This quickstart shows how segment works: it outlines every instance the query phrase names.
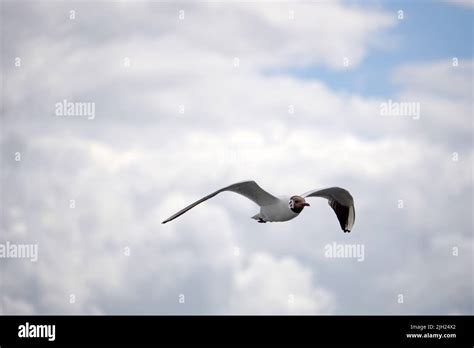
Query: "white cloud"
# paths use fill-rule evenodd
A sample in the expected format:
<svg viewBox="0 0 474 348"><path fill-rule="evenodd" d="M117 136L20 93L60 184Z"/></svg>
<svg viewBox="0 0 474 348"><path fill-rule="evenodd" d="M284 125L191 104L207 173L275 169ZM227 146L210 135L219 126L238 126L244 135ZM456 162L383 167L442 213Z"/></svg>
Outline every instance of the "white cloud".
<svg viewBox="0 0 474 348"><path fill-rule="evenodd" d="M473 8L474 6L474 2L470 0L444 0L450 3L455 5L464 7L469 8Z"/></svg>
<svg viewBox="0 0 474 348"><path fill-rule="evenodd" d="M453 98L459 98L458 102L469 98L472 93L472 82L470 78L473 72L474 64L472 60L456 58L456 62L451 59L447 59L430 63L406 64L396 69L393 75L393 81L407 88L410 93L420 93L427 94L436 97L446 99Z"/></svg>
<svg viewBox="0 0 474 348"><path fill-rule="evenodd" d="M466 85L472 75L472 62L462 60L459 69L449 67L450 61L405 66L396 71L402 91L394 97L423 103L420 121L380 117L380 99L335 92L320 81L264 74L265 68L314 64L339 69L341 55L350 55L352 65L360 64L369 49L380 40L379 33L393 24L393 13L333 4L291 4L296 19L287 21L288 4L186 5L186 20L178 22L176 5L154 3L149 5L98 5L93 13L79 5L77 22L62 21L65 7L43 5L26 9L25 5L10 5L6 27L11 34L2 55L21 55L24 63L20 69L7 69L5 129L2 135L4 203L9 209L3 222L6 238L39 241L41 258L36 266L19 262L2 264L3 275L11 275L2 283L3 313L386 313L393 310L390 300L395 287L412 290L420 273L439 271L426 267L451 245L448 239L433 253L422 248L429 242L437 243L448 228L451 240L469 242L472 182L469 170L473 155L466 123L471 119L472 101ZM162 226L161 221L188 203L216 189L242 179L254 179L271 192L281 194L332 185L348 187L356 198L357 224L350 236L342 234L333 213L324 200L317 200L298 219L286 224L257 224L249 218L258 210L252 202L230 193L220 195L171 223ZM467 286L456 279L469 274L469 268L444 259L446 267L458 267L457 272L444 274L445 290L428 299L419 295L409 311L438 312L437 301L446 301L445 310L463 312L459 304L469 298ZM321 247L334 240L366 243L367 258L364 263L351 264L343 260L326 260ZM57 118L51 114L54 103L63 99L95 101L97 117L93 121ZM19 15L43 36L34 40L12 20ZM402 263L399 256L406 252L425 256L410 258L414 263ZM378 285L396 271L400 276L386 287ZM22 151L22 163L11 161L14 151ZM433 286L432 277L421 284L421 290ZM123 57L131 57L131 67L123 67ZM405 200L406 210L397 209L398 199ZM459 151L460 161L452 162L452 151ZM78 296L75 305L68 303L71 292ZM177 303L180 293L186 294L186 304ZM240 68L232 66L234 56L240 57ZM455 292L462 300L453 304L450 299ZM76 209L69 209L69 199L76 199ZM186 113L178 114L178 105L185 104ZM241 247L241 257L233 255L235 246ZM128 257L122 253L128 245L132 254ZM288 114L288 105L295 106L295 114ZM290 306L288 295L295 296Z"/></svg>
<svg viewBox="0 0 474 348"><path fill-rule="evenodd" d="M306 268L291 258L276 260L268 254L256 253L248 261L248 266L235 274L234 279L235 285L231 312L247 314L282 314L286 313L303 314L323 314L330 310L332 303L331 294L323 289L314 287L312 283L313 273L310 269Z"/></svg>

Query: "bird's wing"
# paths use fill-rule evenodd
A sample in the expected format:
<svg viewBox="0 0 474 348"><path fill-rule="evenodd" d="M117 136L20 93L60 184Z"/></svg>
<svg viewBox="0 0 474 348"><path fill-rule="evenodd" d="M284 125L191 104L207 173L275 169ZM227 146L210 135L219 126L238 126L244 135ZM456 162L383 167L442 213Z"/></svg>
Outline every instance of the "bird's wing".
<svg viewBox="0 0 474 348"><path fill-rule="evenodd" d="M351 195L348 191L342 188L336 187L333 187L320 190L314 190L307 192L302 195L304 197L322 197L328 199L329 204L336 214L339 221L341 227L344 232L350 232L352 228L355 221L355 210L353 197Z"/></svg>
<svg viewBox="0 0 474 348"><path fill-rule="evenodd" d="M163 224L168 222L178 217L199 204L213 197L222 192L227 191L235 192L244 196L251 200L260 206L270 205L280 200L262 189L255 181L245 181L243 182L236 183L218 190L208 195L193 203L181 210L162 222Z"/></svg>

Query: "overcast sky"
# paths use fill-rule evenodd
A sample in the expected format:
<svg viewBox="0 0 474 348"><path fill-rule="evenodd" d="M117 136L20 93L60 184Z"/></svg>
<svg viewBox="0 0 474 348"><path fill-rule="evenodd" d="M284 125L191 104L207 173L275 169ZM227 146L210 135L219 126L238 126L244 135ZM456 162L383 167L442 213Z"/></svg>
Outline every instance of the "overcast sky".
<svg viewBox="0 0 474 348"><path fill-rule="evenodd" d="M271 3L87 1L83 3L60 1L43 2L1 1L2 116L1 123L1 243L38 244L38 260L0 258L0 313L7 314L390 314L444 314L473 313L473 113L472 1L395 1ZM291 222L259 224L249 218L258 212L256 204L234 193L223 193L165 226L160 222L191 202L226 185L251 178L271 193L291 195L329 186L341 186L353 193L357 218L351 234L344 234L326 200L313 198L302 214ZM326 244L364 245L364 260L325 257ZM381 105L390 101L418 104L419 115L381 115ZM95 115L57 115L57 103L94 103Z"/></svg>

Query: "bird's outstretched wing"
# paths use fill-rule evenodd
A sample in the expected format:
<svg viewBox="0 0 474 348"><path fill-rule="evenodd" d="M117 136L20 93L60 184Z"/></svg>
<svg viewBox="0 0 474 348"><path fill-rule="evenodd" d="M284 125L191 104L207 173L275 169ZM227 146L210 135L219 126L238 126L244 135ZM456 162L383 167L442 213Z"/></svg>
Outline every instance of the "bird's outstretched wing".
<svg viewBox="0 0 474 348"><path fill-rule="evenodd" d="M314 190L307 192L302 195L304 197L322 197L328 199L329 204L336 214L339 221L341 227L344 232L350 232L352 228L355 221L355 210L353 197L351 195L348 191L342 188L336 187L333 187L320 190Z"/></svg>
<svg viewBox="0 0 474 348"><path fill-rule="evenodd" d="M163 224L168 222L178 217L199 204L213 197L222 192L227 191L235 192L244 196L251 200L260 206L270 205L278 201L278 198L277 198L265 191L254 181L246 181L242 182L236 183L218 190L208 195L193 203L181 210L162 222Z"/></svg>

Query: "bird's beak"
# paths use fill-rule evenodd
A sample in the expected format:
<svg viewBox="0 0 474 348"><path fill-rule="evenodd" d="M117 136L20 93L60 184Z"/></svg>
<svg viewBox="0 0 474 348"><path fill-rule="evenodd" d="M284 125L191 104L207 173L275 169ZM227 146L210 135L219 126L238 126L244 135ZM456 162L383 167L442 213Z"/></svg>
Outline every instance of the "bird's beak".
<svg viewBox="0 0 474 348"><path fill-rule="evenodd" d="M310 204L306 202L302 205L306 206L310 206Z"/></svg>

